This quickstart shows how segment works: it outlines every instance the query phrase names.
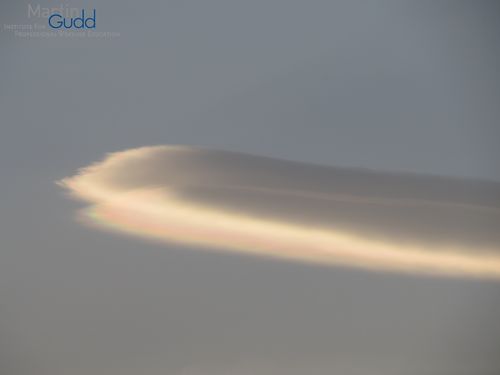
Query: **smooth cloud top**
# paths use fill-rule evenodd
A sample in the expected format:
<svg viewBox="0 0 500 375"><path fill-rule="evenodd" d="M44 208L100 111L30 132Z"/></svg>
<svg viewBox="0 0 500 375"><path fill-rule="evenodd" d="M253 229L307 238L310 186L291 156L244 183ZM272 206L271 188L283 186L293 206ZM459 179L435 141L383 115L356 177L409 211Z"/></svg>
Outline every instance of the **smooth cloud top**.
<svg viewBox="0 0 500 375"><path fill-rule="evenodd" d="M423 274L500 278L500 185L496 183L428 176L380 173L368 170L335 168L230 152L179 146L156 146L134 149L110 154L102 161L83 169L76 175L58 182L75 196L91 204L81 215L87 223L96 224L100 227L153 239L221 250L308 262Z"/></svg>

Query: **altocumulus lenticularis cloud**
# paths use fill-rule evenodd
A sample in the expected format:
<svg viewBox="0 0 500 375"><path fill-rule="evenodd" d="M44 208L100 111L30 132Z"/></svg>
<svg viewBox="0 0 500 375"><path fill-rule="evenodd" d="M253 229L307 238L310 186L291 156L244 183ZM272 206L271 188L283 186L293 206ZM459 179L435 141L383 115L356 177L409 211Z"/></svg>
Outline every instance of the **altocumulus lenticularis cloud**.
<svg viewBox="0 0 500 375"><path fill-rule="evenodd" d="M496 229L500 219L500 183L394 173L381 173L368 170L328 167L225 151L219 151L183 146L151 146L109 154L104 160L79 171L75 176L63 179L59 184L70 191L73 196L88 202L90 206L79 214L86 222L107 229L161 241L180 243L197 247L305 262L362 268L367 270L392 271L449 276L500 278L500 235Z"/></svg>

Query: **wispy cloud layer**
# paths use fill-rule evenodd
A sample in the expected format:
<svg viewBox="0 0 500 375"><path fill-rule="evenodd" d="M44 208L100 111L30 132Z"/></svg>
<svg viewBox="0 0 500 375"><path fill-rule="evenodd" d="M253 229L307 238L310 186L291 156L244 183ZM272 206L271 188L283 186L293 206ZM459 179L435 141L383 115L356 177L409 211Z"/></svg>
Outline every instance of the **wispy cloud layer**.
<svg viewBox="0 0 500 375"><path fill-rule="evenodd" d="M102 161L79 171L77 175L61 180L59 184L69 190L73 196L91 203L81 216L85 221L109 229L153 239L215 249L308 262L356 267L373 270L397 271L424 274L500 278L500 185L493 182L483 182L439 177L381 173L358 169L345 169L294 162L231 152L179 146L156 146L134 149L110 154Z"/></svg>

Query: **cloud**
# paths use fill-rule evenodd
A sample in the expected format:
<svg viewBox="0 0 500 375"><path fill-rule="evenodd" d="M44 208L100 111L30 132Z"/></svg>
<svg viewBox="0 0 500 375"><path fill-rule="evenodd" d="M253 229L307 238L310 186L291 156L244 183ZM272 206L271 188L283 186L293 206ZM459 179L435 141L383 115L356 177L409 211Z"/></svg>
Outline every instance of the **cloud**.
<svg viewBox="0 0 500 375"><path fill-rule="evenodd" d="M500 278L500 184L443 177L374 172L370 170L336 168L237 153L180 146L156 146L134 149L110 154L102 161L81 170L74 176L61 180L59 184L70 191L72 195L91 204L79 216L87 223L111 230L157 240L213 249L306 262L363 268L369 270L406 272L422 274Z"/></svg>

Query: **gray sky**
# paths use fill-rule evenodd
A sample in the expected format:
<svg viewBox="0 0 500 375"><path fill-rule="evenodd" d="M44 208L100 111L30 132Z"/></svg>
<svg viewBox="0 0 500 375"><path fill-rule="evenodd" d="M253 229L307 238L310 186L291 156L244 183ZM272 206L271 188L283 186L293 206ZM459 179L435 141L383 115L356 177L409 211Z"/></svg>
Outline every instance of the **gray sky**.
<svg viewBox="0 0 500 375"><path fill-rule="evenodd" d="M290 374L403 375L494 375L500 370L500 287L494 282L402 276L305 265L189 250L176 246L159 245L88 229L72 220L78 204L67 199L54 182L103 157L104 153L153 144L188 144L332 165L500 180L500 93L498 5L495 1L178 1L71 2L76 7L97 8L99 30L121 33L113 39L70 38L20 38L2 29L4 24L28 24L26 0L0 4L2 58L0 64L0 371L9 375L109 374L132 375Z"/></svg>

